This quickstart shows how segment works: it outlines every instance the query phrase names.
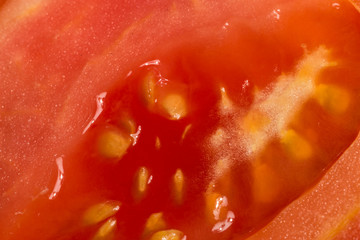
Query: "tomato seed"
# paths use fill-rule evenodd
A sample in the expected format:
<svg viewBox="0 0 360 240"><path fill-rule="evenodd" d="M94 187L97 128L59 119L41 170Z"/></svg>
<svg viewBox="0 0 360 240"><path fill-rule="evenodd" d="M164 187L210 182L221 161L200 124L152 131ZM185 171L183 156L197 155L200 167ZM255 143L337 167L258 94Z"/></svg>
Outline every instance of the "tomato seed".
<svg viewBox="0 0 360 240"><path fill-rule="evenodd" d="M312 156L313 152L311 145L309 142L293 130L291 129L286 131L282 134L281 141L282 144L287 153L291 155L291 157L297 160L304 160L308 159Z"/></svg>
<svg viewBox="0 0 360 240"><path fill-rule="evenodd" d="M152 235L153 236L149 239L152 240L182 240L184 236L184 235L181 231L173 229L169 230L159 231Z"/></svg>
<svg viewBox="0 0 360 240"><path fill-rule="evenodd" d="M155 142L155 147L158 151L161 147L161 145L160 138L158 137L156 137Z"/></svg>
<svg viewBox="0 0 360 240"><path fill-rule="evenodd" d="M168 116L170 120L178 120L184 118L187 114L187 104L183 96L182 96L178 94L169 94L163 98L161 102L161 105L164 110Z"/></svg>
<svg viewBox="0 0 360 240"><path fill-rule="evenodd" d="M332 85L323 84L319 84L316 89L316 93L315 97L319 104L323 107L329 112L335 114L341 114L345 112L348 108L351 100L350 95L348 91L342 88Z"/></svg>
<svg viewBox="0 0 360 240"><path fill-rule="evenodd" d="M164 219L163 218L163 213L161 212L157 213L154 213L150 215L145 224L144 233L143 231L143 236L146 237L151 235L158 231L163 230L166 228L166 223Z"/></svg>
<svg viewBox="0 0 360 240"><path fill-rule="evenodd" d="M154 109L153 108L156 102L155 90L156 82L155 73L153 72L148 72L145 76L142 83L141 90L141 97L142 97L144 101L146 106L150 109Z"/></svg>
<svg viewBox="0 0 360 240"><path fill-rule="evenodd" d="M181 204L182 200L183 202L184 188L184 175L181 169L177 169L175 174L173 176L173 187L172 185L173 195L174 199L177 204Z"/></svg>
<svg viewBox="0 0 360 240"><path fill-rule="evenodd" d="M83 216L83 221L85 225L93 225L98 223L108 218L113 216L119 211L121 204L119 201L115 201L111 200L112 201L107 201L100 203L96 204L92 206L86 210Z"/></svg>
<svg viewBox="0 0 360 240"><path fill-rule="evenodd" d="M130 146L131 145L131 141L130 137L126 137L121 134L117 132L111 131L105 131L99 136L98 141L98 150L101 155L102 156L108 158L117 158L119 159L123 157Z"/></svg>
<svg viewBox="0 0 360 240"><path fill-rule="evenodd" d="M116 229L116 222L117 222L115 218L111 218L101 225L101 226L96 233L92 239L93 240L111 240L114 238L114 234Z"/></svg>
<svg viewBox="0 0 360 240"><path fill-rule="evenodd" d="M151 177L149 171L146 167L140 167L136 174L134 189L134 194L133 194L135 199L139 200L144 197L145 194L148 186L150 177Z"/></svg>
<svg viewBox="0 0 360 240"><path fill-rule="evenodd" d="M183 132L181 137L181 141L183 141L187 135L189 131L192 126L192 124L188 124L185 128Z"/></svg>

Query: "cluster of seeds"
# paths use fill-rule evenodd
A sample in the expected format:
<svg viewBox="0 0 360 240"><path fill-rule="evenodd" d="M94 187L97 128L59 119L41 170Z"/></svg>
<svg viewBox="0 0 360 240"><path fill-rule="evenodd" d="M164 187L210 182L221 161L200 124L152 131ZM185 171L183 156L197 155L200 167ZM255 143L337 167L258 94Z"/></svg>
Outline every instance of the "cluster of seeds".
<svg viewBox="0 0 360 240"><path fill-rule="evenodd" d="M200 179L206 186L201 194L206 222L214 233L221 233L233 226L240 207L247 207L249 212L259 213L258 218L285 202L296 193L292 191L293 186L304 186L322 169L331 161L330 157L323 153L333 146L316 147L321 138L317 133L318 129L311 129L298 123L306 120L306 111L314 112L313 108L320 107L325 114L341 125L341 117L349 115L349 110L356 100L349 90L334 83L328 83L319 80L322 73L327 69L336 67L337 63L332 59L330 50L322 46L312 52L306 52L298 62L292 73L283 73L267 88L260 89L256 86L252 87L253 101L249 108L239 107L222 84L217 83L216 88L218 98L214 106L219 119L213 131L202 139L202 147L207 153L209 167L204 179ZM138 101L147 112L175 125L180 123L182 129L177 143L180 147L183 142L192 137L192 133L198 124L189 120L194 113L196 102L192 102L192 97L187 84L182 81L172 81L162 76L157 68L150 67L135 76L140 79L136 86ZM116 119L117 126L107 126L96 135L96 153L100 158L116 164L121 164L122 160L135 148L138 140L142 137L141 127L127 112ZM117 201L105 201L90 207L84 214L83 220L85 225L95 225L99 228L92 239L112 240L117 229L117 214L121 207L121 203ZM172 228L166 220L166 212L156 211L149 215L144 223L141 238L153 240L176 240L187 239L182 231ZM145 198L151 194L150 183L157 177L153 173L155 169L151 166L141 166L133 173L132 198L134 203L143 204ZM187 191L192 187L186 172L181 167L177 167L168 183L170 198L173 206L182 206L189 195ZM246 177L235 175L239 164L245 161L250 165L248 176L250 184L249 192L241 192L237 185L238 180ZM157 152L166 147L159 136L155 135L153 139L153 147ZM249 194L252 204L233 204L236 197ZM313 121L323 121L312 116ZM116 111L122 107L115 107Z"/></svg>

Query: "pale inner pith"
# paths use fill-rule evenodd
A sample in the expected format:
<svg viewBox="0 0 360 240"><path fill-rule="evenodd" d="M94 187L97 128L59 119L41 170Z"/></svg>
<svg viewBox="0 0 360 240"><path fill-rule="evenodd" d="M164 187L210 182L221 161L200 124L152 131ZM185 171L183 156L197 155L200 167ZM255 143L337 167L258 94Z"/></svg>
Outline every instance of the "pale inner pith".
<svg viewBox="0 0 360 240"><path fill-rule="evenodd" d="M251 158L255 158L274 137L284 138L288 130L288 126L296 114L303 106L306 101L316 96L316 90L319 85L317 82L318 75L327 67L335 66L336 62L330 58L330 52L325 46L321 46L313 52L306 52L293 71L293 73L284 73L278 77L274 84L263 90L256 90L254 100L249 110L236 108L231 102L226 95L226 90L222 87L222 99L219 105L221 111L229 111L233 114L240 112L246 112L228 124L228 130L224 131L220 128L214 132L210 139L210 144L215 148L220 147L224 139L231 137L233 142L239 142L238 145L241 151L245 151ZM230 154L225 149L224 154Z"/></svg>

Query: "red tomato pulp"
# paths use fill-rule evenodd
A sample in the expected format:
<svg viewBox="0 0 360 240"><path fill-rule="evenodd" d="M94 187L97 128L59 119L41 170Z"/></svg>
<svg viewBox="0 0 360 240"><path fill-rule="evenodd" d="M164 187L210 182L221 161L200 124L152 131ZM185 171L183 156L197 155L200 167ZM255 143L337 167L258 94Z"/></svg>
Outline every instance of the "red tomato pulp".
<svg viewBox="0 0 360 240"><path fill-rule="evenodd" d="M120 210L114 214L115 224L115 236L127 239L139 238L151 213L163 212L167 228L178 228L191 239L244 237L263 226L282 208L315 182L323 172L347 147L357 135L359 117L354 107L358 101L359 53L359 14L347 1L327 2L323 1L254 3L205 3L198 1L183 3L141 2L143 8L137 8L139 3L104 3L99 1L71 3L62 2L31 5L21 11L17 10L18 3L9 1L5 7L1 41L3 48L1 77L5 83L2 87L2 137L1 166L3 170L1 210L6 217L1 220L5 239L22 239L91 238L106 220L92 226L83 225L83 214L94 204L108 200L121 201ZM125 136L139 131L138 142L133 146L126 147L127 156L99 156L98 139L101 133L109 129ZM145 195L139 197L133 187L138 176L153 177ZM213 223L206 211L208 202L213 200L222 206L217 220ZM170 179L174 176L185 179L180 201ZM103 111L88 129L88 124L94 116L95 95ZM222 233L213 233L215 224L228 219L229 228ZM174 110L171 98L169 108L168 92L186 100ZM296 203L285 210L276 221L289 211L295 215L302 212L301 202L297 208ZM327 231L324 226L318 226L320 233L313 233L310 238L326 236ZM276 235L290 234L287 229L278 230L270 224ZM265 182L281 187L276 193L267 190L277 188L261 185ZM155 75L157 85L152 89L148 73ZM351 205L346 213L358 212L356 205ZM221 166L230 164L232 170L228 174ZM276 159L301 160L290 164ZM297 78L316 79L305 84ZM333 221L341 222L342 216L340 212ZM62 188L56 189L56 175ZM282 131L273 133L272 129L278 126ZM266 229L257 236L269 234ZM179 168L183 174L174 175ZM286 103L289 95L295 98ZM226 142L217 142L218 136ZM296 85L277 84L290 82ZM356 199L357 190L351 196ZM309 95L304 94L309 86ZM305 203L312 197L305 197Z"/></svg>

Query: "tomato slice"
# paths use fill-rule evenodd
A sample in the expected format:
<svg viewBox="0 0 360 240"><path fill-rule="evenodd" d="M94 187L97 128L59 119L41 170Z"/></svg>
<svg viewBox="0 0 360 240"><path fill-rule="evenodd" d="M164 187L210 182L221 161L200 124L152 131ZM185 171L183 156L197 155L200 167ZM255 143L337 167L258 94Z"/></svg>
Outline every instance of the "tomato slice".
<svg viewBox="0 0 360 240"><path fill-rule="evenodd" d="M358 135L360 118L356 108L359 98L359 13L348 1L320 1L286 1L207 2L197 1L165 3L161 1L107 2L98 1L58 2L34 2L27 6L10 1L3 6L0 43L2 47L0 76L5 84L1 88L1 138L0 166L3 170L1 210L0 231L5 239L35 239L41 236L45 239L109 239L113 238L138 239L186 238L195 239L241 239L249 236L268 223L283 208L312 186L348 147ZM313 191L321 190L320 196L307 194L289 206L266 228L252 236L262 238L297 234L300 225L284 229L280 223L291 224L303 215L305 206L328 201L330 206L339 193L321 184L331 176L341 177L344 171L332 170ZM331 236L342 229L342 222L357 215L357 205L345 199L339 207L344 217L333 217L319 222L310 214L315 224L311 237ZM334 167L349 164L358 148L356 141ZM332 220L337 227L324 230L322 225ZM350 193L356 199L357 189Z"/></svg>

